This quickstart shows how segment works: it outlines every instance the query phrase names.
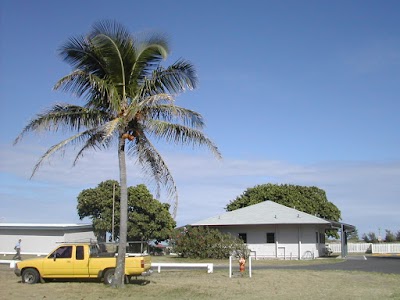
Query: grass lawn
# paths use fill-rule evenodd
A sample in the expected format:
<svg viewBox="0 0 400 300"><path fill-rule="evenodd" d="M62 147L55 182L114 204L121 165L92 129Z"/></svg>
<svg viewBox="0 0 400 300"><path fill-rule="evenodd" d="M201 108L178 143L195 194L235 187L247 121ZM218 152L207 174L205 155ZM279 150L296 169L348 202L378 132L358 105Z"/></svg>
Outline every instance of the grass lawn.
<svg viewBox="0 0 400 300"><path fill-rule="evenodd" d="M176 271L165 269L159 273L155 272L149 277L149 281L139 280L134 280L124 288L117 290L98 282L52 282L34 285L22 284L19 279L7 265L0 265L0 299L55 299L59 300L74 299L165 299L216 299L220 300L241 299L370 299L400 299L400 275L392 275L375 273L336 271L286 270L253 270L253 278L235 276L229 279L228 268L216 269L213 274L207 274L205 270L186 270ZM315 261L274 261L254 261L253 264L283 264L316 263ZM161 262L176 261L176 258L164 257L155 257L153 261ZM334 263L335 259L324 260L324 263ZM219 261L219 265L227 265L227 262ZM194 262L217 262L206 260L202 261L198 260Z"/></svg>

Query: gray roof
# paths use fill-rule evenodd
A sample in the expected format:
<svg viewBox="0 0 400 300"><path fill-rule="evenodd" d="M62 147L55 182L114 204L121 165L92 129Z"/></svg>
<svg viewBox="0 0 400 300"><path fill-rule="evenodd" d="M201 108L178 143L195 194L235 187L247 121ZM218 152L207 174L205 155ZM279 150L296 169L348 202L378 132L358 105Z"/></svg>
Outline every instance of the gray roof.
<svg viewBox="0 0 400 300"><path fill-rule="evenodd" d="M225 213L220 215L202 220L192 224L192 226L214 226L237 225L287 224L323 224L330 225L329 221L323 219L271 201L265 201L263 202Z"/></svg>
<svg viewBox="0 0 400 300"><path fill-rule="evenodd" d="M85 229L92 230L94 225L90 224L56 224L34 223L0 223L0 229L22 229L43 230L68 230Z"/></svg>

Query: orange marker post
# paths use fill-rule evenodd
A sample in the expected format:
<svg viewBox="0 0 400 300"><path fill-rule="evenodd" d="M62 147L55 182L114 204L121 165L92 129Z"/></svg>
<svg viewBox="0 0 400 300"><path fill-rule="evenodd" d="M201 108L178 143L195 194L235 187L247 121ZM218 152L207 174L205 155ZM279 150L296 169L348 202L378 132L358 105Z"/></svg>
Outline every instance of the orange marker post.
<svg viewBox="0 0 400 300"><path fill-rule="evenodd" d="M246 261L244 257L241 257L239 260L239 266L240 272L243 276L243 272L245 271L245 265Z"/></svg>

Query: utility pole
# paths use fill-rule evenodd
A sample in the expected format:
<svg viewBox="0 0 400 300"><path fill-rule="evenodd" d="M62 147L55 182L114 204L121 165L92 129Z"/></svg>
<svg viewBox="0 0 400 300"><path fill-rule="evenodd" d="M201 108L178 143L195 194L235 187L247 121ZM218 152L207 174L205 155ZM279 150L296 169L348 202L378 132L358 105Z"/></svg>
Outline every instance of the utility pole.
<svg viewBox="0 0 400 300"><path fill-rule="evenodd" d="M113 201L112 216L112 233L111 238L112 236L112 241L114 244L114 218L115 202L115 182L113 185Z"/></svg>

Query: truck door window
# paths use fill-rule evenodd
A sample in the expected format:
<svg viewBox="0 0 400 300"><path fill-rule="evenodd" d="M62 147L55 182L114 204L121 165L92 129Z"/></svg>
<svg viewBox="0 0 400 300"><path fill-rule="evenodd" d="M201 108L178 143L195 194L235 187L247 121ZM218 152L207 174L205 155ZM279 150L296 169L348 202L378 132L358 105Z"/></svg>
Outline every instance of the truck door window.
<svg viewBox="0 0 400 300"><path fill-rule="evenodd" d="M77 246L76 249L76 260L83 260L84 258L84 247L82 246Z"/></svg>
<svg viewBox="0 0 400 300"><path fill-rule="evenodd" d="M51 257L52 258L71 258L72 256L72 246L62 246L55 250L49 258Z"/></svg>

